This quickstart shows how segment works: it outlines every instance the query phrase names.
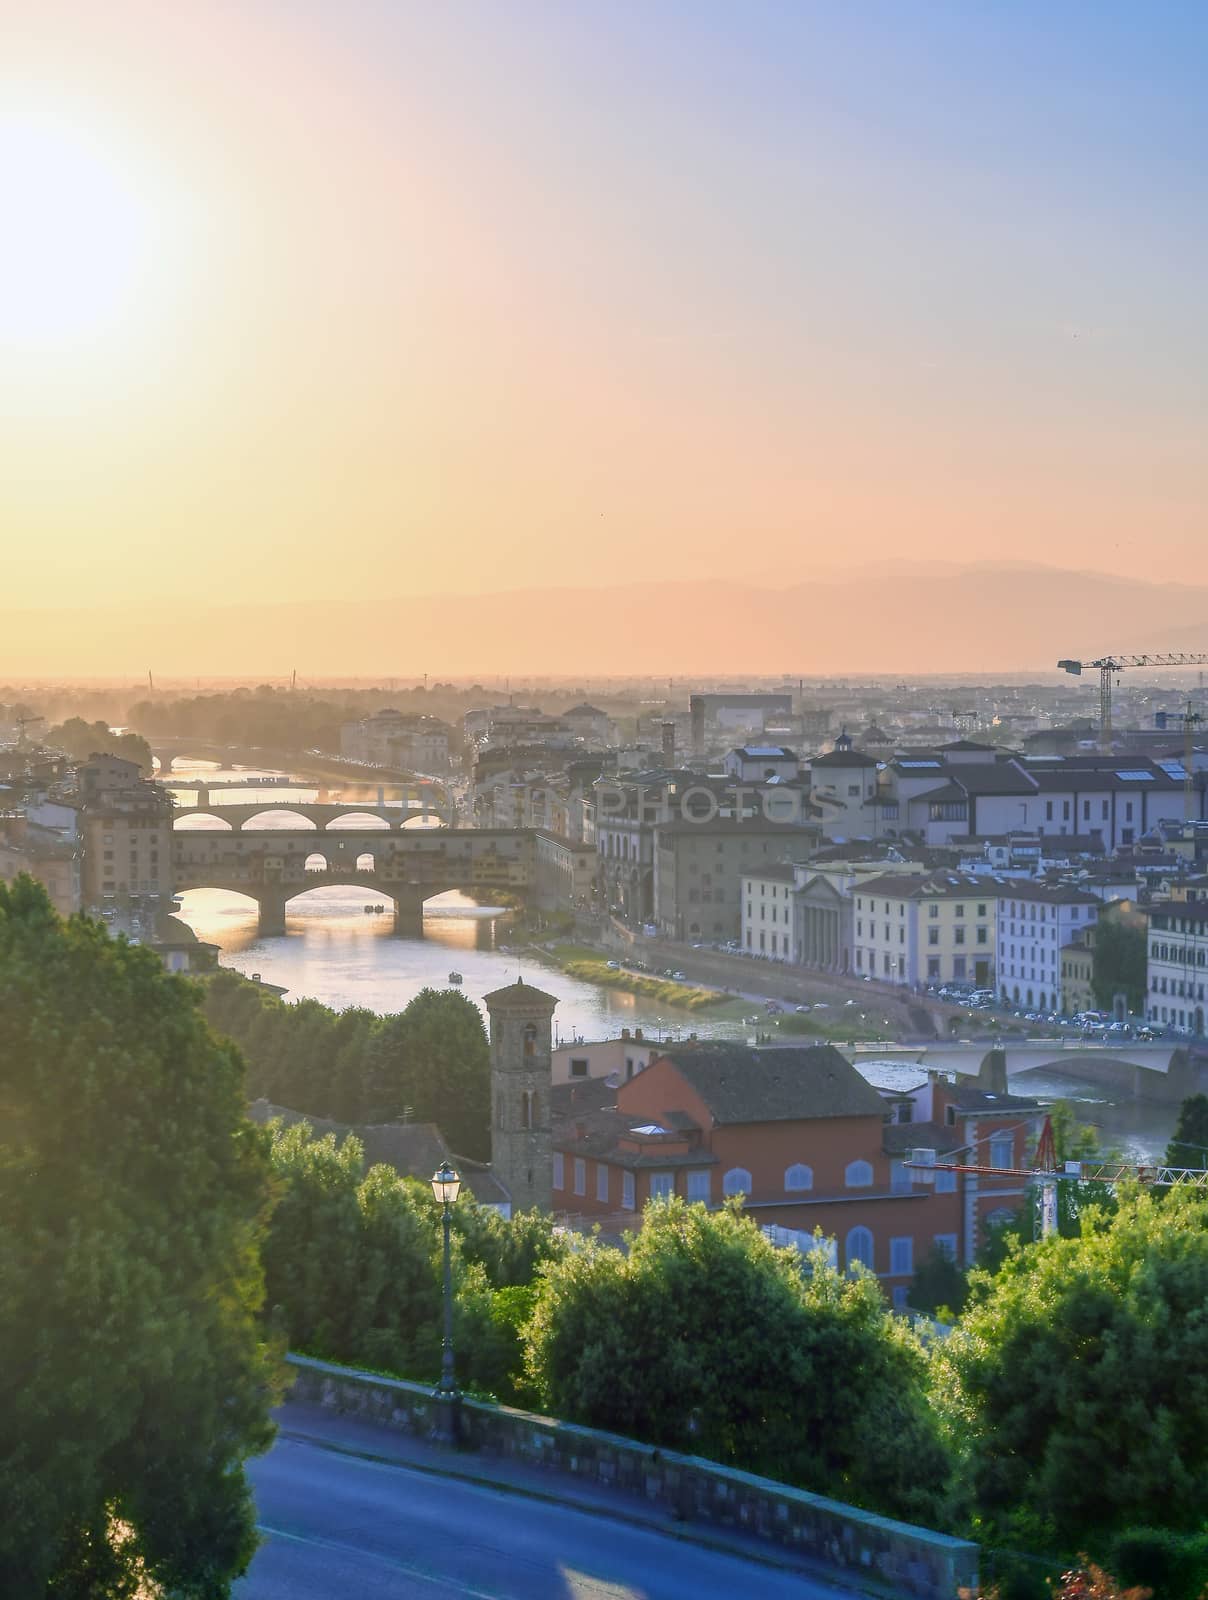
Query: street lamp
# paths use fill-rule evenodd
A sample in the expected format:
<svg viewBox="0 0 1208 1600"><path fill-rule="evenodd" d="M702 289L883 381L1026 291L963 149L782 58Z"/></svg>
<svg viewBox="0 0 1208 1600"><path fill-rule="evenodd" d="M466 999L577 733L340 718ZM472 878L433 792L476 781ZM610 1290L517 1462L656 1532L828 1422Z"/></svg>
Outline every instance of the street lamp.
<svg viewBox="0 0 1208 1600"><path fill-rule="evenodd" d="M435 1199L442 1205L443 1235L443 1312L444 1316L441 1377L433 1396L448 1407L441 1431L449 1442L456 1443L459 1433L461 1394L455 1378L452 1326L453 1309L451 1271L451 1226L452 1208L461 1189L460 1175L445 1160L430 1181Z"/></svg>

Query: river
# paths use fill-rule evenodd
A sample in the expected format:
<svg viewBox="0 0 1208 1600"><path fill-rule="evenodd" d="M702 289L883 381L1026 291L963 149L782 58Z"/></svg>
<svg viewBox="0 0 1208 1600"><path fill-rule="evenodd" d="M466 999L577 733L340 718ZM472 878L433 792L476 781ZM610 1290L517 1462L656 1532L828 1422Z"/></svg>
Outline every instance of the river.
<svg viewBox="0 0 1208 1600"><path fill-rule="evenodd" d="M327 887L296 898L288 906L285 937L259 937L255 904L224 891L195 890L183 894L181 916L203 940L219 945L222 964L285 988L291 1000L309 996L337 1009L358 1005L383 1014L400 1011L423 987L447 987L451 970L462 974L461 991L481 1006L484 995L521 977L559 998L555 1026L559 1040L612 1038L622 1027L641 1028L652 1036L749 1037L742 1021L710 1019L709 1014L658 1007L624 992L581 982L526 952L508 948L512 915L502 908L482 906L456 891L426 902L423 940L394 938L390 916L364 913L374 896L363 888ZM1016 1092L1073 1101L1081 1118L1100 1126L1105 1144L1138 1161L1159 1159L1173 1129L1174 1109L1112 1096L1084 1083L1047 1074L1016 1081ZM176 776L205 777L212 802L279 801L283 806L315 799L319 789L275 788L266 780L248 791L247 778L289 780L285 774L224 768L199 763L173 769ZM864 1058L859 1066L873 1081L894 1081L902 1063ZM324 786L333 799L377 803L374 789L351 784L339 789ZM248 827L297 827L297 817L270 812ZM220 826L200 815L187 826ZM223 781L239 786L223 796ZM180 790L177 799L192 800L189 790Z"/></svg>

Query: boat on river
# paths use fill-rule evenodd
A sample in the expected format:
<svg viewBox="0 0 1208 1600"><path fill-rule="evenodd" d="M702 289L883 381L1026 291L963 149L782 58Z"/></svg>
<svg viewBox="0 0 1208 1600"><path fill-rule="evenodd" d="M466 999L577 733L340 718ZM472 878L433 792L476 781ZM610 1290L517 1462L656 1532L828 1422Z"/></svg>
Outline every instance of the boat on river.
<svg viewBox="0 0 1208 1600"><path fill-rule="evenodd" d="M455 970L448 973L448 982L452 985L457 986L462 984L463 980L462 974Z"/></svg>

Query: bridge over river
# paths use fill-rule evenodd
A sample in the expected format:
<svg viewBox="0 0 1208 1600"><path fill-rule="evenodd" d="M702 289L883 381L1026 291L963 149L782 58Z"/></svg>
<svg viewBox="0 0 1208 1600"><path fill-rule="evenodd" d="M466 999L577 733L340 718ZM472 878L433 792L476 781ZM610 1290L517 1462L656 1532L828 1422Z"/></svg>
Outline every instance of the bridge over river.
<svg viewBox="0 0 1208 1600"><path fill-rule="evenodd" d="M534 829L457 829L440 826L407 827L401 813L368 815L369 826L348 826L358 813L348 806L312 805L288 807L310 826L254 829L244 825L254 816L282 808L269 802L256 806L210 807L208 812L227 826L173 829L173 882L176 892L205 888L233 891L257 901L261 935L284 934L286 905L293 897L327 886L355 886L394 904L394 931L401 936L421 937L424 901L453 889L499 904L517 896L534 898L542 907L570 906L590 894L594 875L595 850Z"/></svg>
<svg viewBox="0 0 1208 1600"><path fill-rule="evenodd" d="M1034 1039L999 1046L971 1043L942 1043L927 1046L839 1045L843 1053L856 1064L874 1059L977 1078L984 1087L996 1082L1026 1094L1029 1073L1054 1074L1117 1090L1140 1099L1176 1104L1208 1087L1208 1060L1197 1052L1166 1042L1097 1042L1059 1037L1049 1040ZM999 1075L999 1060L1005 1068L1005 1076Z"/></svg>

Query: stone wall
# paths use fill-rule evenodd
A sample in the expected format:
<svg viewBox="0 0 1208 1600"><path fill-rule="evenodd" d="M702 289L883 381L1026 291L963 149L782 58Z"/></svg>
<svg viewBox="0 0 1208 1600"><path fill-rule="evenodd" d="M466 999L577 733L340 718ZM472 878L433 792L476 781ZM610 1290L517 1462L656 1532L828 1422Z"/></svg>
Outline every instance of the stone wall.
<svg viewBox="0 0 1208 1600"><path fill-rule="evenodd" d="M837 1568L850 1570L860 1583L892 1595L927 1600L954 1600L961 1587L977 1588L978 1548L972 1543L905 1524L754 1475L584 1427L468 1399L461 1407L465 1447L517 1459L641 1495L679 1518L737 1529L775 1542ZM296 1374L290 1398L362 1417L410 1434L431 1437L438 1431L441 1408L426 1386L372 1375L299 1356L288 1357Z"/></svg>

